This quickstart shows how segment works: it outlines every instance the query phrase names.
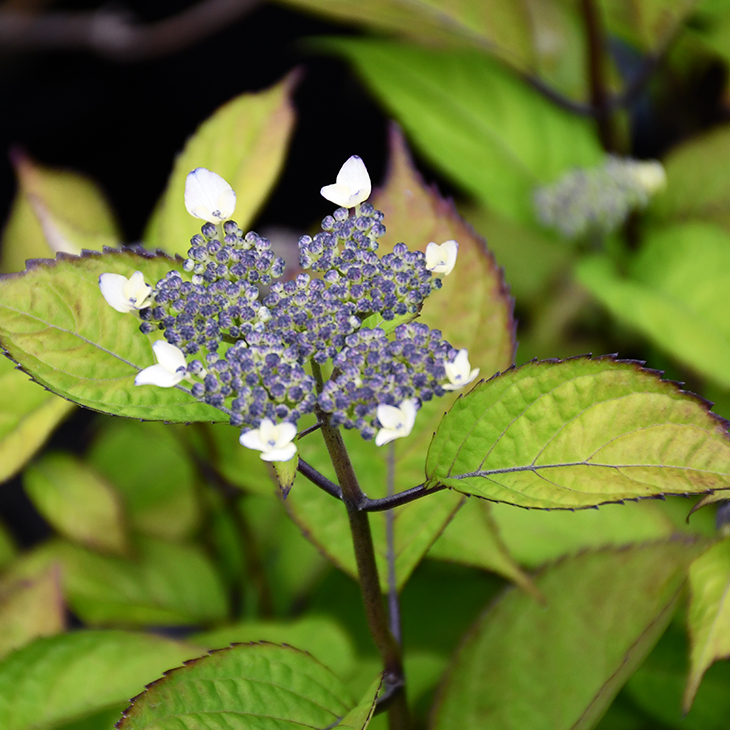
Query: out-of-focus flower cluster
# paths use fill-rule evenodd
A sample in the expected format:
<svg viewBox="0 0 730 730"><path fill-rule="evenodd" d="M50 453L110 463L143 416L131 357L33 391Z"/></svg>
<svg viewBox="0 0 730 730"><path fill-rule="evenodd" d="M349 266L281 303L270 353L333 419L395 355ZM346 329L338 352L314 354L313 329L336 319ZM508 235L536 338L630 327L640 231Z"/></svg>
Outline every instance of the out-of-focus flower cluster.
<svg viewBox="0 0 730 730"><path fill-rule="evenodd" d="M158 364L140 371L135 383L172 387L186 380L194 397L229 413L231 424L243 428L241 444L261 451L263 460L288 460L297 451L290 448L299 418L316 410L332 425L358 429L362 436L381 444L410 433L420 403L472 382L479 371L470 367L466 350L456 350L436 331L412 321L426 299L454 267L459 245L454 241L429 244L425 253L397 243L392 252L379 257L377 239L384 234L383 215L363 200L370 192L370 181L361 159L353 157L342 168L336 184L322 189L323 196L344 204L323 220L320 233L299 240L299 266L306 272L287 282L280 282L286 263L272 253L270 241L253 232L244 233L232 219L236 196L222 178L200 167L189 175L185 202L190 213L207 221L193 238L181 272L173 270L150 288L137 271L129 278L105 273L99 281L104 297L119 311L139 311L142 333L161 332L165 339L153 343ZM370 326L376 316L382 326ZM383 327L392 322L389 335Z"/></svg>
<svg viewBox="0 0 730 730"><path fill-rule="evenodd" d="M556 230L569 240L594 235L605 235L618 229L624 222L632 210L644 208L654 194L665 186L666 178L662 165L656 161L642 161L610 155L600 167L585 169L577 169L567 173L553 184L538 188L534 194L534 204L538 220L545 226Z"/></svg>

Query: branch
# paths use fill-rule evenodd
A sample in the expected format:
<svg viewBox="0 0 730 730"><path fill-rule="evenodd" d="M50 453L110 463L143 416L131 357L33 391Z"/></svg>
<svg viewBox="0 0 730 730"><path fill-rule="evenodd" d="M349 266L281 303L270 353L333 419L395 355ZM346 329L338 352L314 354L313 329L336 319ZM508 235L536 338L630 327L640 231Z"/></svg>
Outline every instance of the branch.
<svg viewBox="0 0 730 730"><path fill-rule="evenodd" d="M588 63L588 75L591 93L591 105L594 110L594 115L602 145L607 152L615 151L614 127L608 90L606 68L606 40L601 21L600 12L593 0L581 0L581 5L586 31Z"/></svg>
<svg viewBox="0 0 730 730"><path fill-rule="evenodd" d="M358 504L358 510L366 512L373 512L389 510L409 503L426 496L443 490L447 488L446 486L441 484L427 488L422 484L410 489L379 499L369 499L367 497Z"/></svg>
<svg viewBox="0 0 730 730"><path fill-rule="evenodd" d="M338 485L328 479L313 467L301 458L299 458L297 467L298 471L316 486L337 499L342 500L342 491Z"/></svg>
<svg viewBox="0 0 730 730"><path fill-rule="evenodd" d="M39 15L9 11L0 12L0 49L7 51L70 50L86 50L117 61L134 62L158 58L191 46L236 21L261 4L262 0L203 0L197 4L161 21L144 24L137 24L128 12L103 9L90 12L56 12Z"/></svg>

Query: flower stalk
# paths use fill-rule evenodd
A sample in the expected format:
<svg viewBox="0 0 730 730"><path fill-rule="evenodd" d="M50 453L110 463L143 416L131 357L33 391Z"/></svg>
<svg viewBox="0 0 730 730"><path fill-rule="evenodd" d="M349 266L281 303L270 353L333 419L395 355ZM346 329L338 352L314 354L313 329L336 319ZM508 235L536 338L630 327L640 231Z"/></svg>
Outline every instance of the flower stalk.
<svg viewBox="0 0 730 730"><path fill-rule="evenodd" d="M391 631L378 572L368 514L360 510L360 506L367 497L361 490L339 428L330 426L324 413L318 413L318 418L322 424L321 431L342 492L342 499L346 508L352 536L360 586L369 630L383 661L386 691L390 688L398 688L389 699L389 730L407 730L410 725L405 692L405 676L403 667L401 647ZM322 370L317 363L312 362L313 373L319 389L323 386Z"/></svg>

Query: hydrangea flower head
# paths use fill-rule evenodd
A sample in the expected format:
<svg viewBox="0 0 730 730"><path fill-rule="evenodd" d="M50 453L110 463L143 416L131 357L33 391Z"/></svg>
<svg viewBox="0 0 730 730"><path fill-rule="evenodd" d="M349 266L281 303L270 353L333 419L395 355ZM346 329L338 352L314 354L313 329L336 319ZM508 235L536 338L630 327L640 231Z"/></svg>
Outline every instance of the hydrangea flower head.
<svg viewBox="0 0 730 730"><path fill-rule="evenodd" d="M144 282L144 276L141 271L136 271L128 278L120 274L110 273L104 273L99 276L99 285L101 293L108 304L120 313L127 313L141 309L147 306L153 288Z"/></svg>
<svg viewBox="0 0 730 730"><path fill-rule="evenodd" d="M353 155L344 163L337 176L336 183L322 187L320 192L323 197L341 207L346 208L352 208L367 200L371 192L371 181L365 165L359 156Z"/></svg>
<svg viewBox="0 0 730 730"><path fill-rule="evenodd" d="M178 348L163 340L158 340L152 345L158 364L146 368L139 372L135 379L135 385L156 385L160 387L172 387L181 382L187 373L187 367L184 353Z"/></svg>
<svg viewBox="0 0 730 730"><path fill-rule="evenodd" d="M190 172L186 178L185 191L185 205L188 212L193 216L211 223L218 223L230 219L234 212L236 204L236 195L232 188L220 175L205 168L200 167Z"/></svg>
<svg viewBox="0 0 730 730"><path fill-rule="evenodd" d="M297 432L296 426L290 422L275 424L271 419L263 418L259 428L246 431L239 438L240 443L247 448L262 451L260 458L265 461L276 462L285 462L290 460L297 454L297 446L293 442Z"/></svg>
<svg viewBox="0 0 730 730"><path fill-rule="evenodd" d="M416 399L409 399L404 401L398 406L380 404L377 408L377 417L382 427L378 432L375 438L376 445L381 446L398 438L406 437L410 434L415 423L418 408Z"/></svg>
<svg viewBox="0 0 730 730"><path fill-rule="evenodd" d="M442 386L444 390L453 391L461 388L474 381L480 372L479 368L472 368L468 359L468 351L465 349L461 349L452 362L445 362L444 367L449 383Z"/></svg>
<svg viewBox="0 0 730 730"><path fill-rule="evenodd" d="M458 251L458 242L454 240L448 240L441 244L437 244L433 242L428 243L426 250L426 269L435 274L449 275L453 270L456 262Z"/></svg>

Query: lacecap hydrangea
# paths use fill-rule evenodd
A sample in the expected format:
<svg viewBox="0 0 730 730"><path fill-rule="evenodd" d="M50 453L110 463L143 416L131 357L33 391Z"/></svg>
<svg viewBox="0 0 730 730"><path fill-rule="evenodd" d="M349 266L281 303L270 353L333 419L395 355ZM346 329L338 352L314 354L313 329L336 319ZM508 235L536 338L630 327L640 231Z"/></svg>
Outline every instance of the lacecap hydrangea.
<svg viewBox="0 0 730 730"><path fill-rule="evenodd" d="M198 399L225 412L234 426L241 428L241 444L261 451L261 459L284 462L296 456L296 423L311 412L333 425L357 430L380 445L409 434L422 403L473 382L480 371L470 365L466 349L457 350L437 331L415 320L424 302L455 267L458 242L429 243L424 254L398 242L388 254L378 256L378 240L385 232L382 213L366 202L372 187L363 161L354 155L343 165L334 184L323 187L320 194L340 207L323 220L319 234L299 238L300 275L282 283L286 262L273 253L270 241L254 232L244 233L233 219L236 192L219 175L202 167L192 171L186 181L185 202L188 212L206 222L193 238L181 271L173 270L151 287L137 271L128 278L118 274L102 274L99 282L102 295L120 313L138 312L141 332L156 339L151 345L158 362L137 374L135 385L182 388Z"/></svg>

